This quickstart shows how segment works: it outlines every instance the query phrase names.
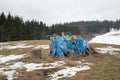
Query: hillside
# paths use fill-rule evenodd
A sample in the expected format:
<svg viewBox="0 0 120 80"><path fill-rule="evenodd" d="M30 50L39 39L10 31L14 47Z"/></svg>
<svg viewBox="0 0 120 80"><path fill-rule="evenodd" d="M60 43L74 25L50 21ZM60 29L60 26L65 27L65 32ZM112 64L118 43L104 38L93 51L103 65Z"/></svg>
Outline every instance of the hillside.
<svg viewBox="0 0 120 80"><path fill-rule="evenodd" d="M6 80L4 79L13 80L119 80L120 78L120 65L119 60L120 62L120 45L115 45L100 43L92 43L96 41L96 40L90 43L93 48L99 53L97 54L92 54L88 56L84 57L80 56L78 57L74 55L72 51L71 52L71 56L62 58L56 58L52 57L49 53L49 45L52 43L48 40L30 40L28 41L12 41L10 42L0 43L0 80ZM39 59L35 59L31 57L31 52L37 50L42 50L42 57ZM117 33L117 31L113 31L111 32L109 32L109 34L110 34L114 32ZM118 36L120 35L116 35L114 36ZM107 34L108 36L108 33L105 34Z"/></svg>
<svg viewBox="0 0 120 80"><path fill-rule="evenodd" d="M91 40L90 39L89 43L95 43L108 44L120 45L120 29L118 30L111 29L111 31L102 35L99 35L95 37Z"/></svg>
<svg viewBox="0 0 120 80"><path fill-rule="evenodd" d="M76 57L76 59L75 58L75 57L67 58L64 58L58 59L51 56L50 56L49 52L49 48L50 42L49 40L34 40L32 41L17 41L2 43L0 43L0 54L1 52L0 59L0 66L1 64L0 71L0 76L3 80L7 78L9 80L14 80L12 79L19 80L50 80L55 80L61 78L67 77L71 77L75 75L78 72L76 71L81 71L88 70L92 67L88 66L93 64L83 59L80 60ZM31 57L31 52L36 50L40 50L41 49L43 54L41 59L35 59ZM63 76L60 77L59 75L63 75ZM66 73L64 74L64 70ZM34 74L34 78L32 77Z"/></svg>

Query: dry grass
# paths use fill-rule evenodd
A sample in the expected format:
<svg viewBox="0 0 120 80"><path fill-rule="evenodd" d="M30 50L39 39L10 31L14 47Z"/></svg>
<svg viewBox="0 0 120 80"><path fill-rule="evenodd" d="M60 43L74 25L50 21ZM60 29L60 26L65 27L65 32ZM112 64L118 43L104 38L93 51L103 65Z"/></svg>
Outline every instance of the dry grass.
<svg viewBox="0 0 120 80"><path fill-rule="evenodd" d="M0 74L0 80L7 80L6 77L6 76Z"/></svg>
<svg viewBox="0 0 120 80"><path fill-rule="evenodd" d="M17 54L30 54L33 49L32 48L28 48L24 49L26 48L22 49L20 48L18 49L8 49L0 50L0 52L3 56L4 55Z"/></svg>
<svg viewBox="0 0 120 80"><path fill-rule="evenodd" d="M29 40L27 41L15 41L5 42L5 44L0 45L1 46L8 46L6 45L15 46L17 44L22 43L28 45L50 45L50 41L48 40ZM0 50L0 54L6 55L13 54L27 54L25 53L29 54L32 53L30 52L36 49L32 48L20 48L18 49L6 49Z"/></svg>
<svg viewBox="0 0 120 80"><path fill-rule="evenodd" d="M94 64L92 65L90 70L78 72L76 76L73 77L60 79L61 80L119 80L120 78L120 74L119 76L120 72L120 62L119 64L120 59L113 56L108 55L97 54L89 56L86 58L85 59L85 60L90 62Z"/></svg>
<svg viewBox="0 0 120 80"><path fill-rule="evenodd" d="M46 45L44 44L50 44L50 40L24 40L22 41L12 41L6 42L2 42L3 44L2 45L13 45L11 46L18 44L18 43L29 44L29 45L31 44L38 45L39 44L44 45L42 44ZM5 43L6 44L4 44L4 43Z"/></svg>
<svg viewBox="0 0 120 80"><path fill-rule="evenodd" d="M18 60L21 61L31 63L31 62L34 63L49 62L54 62L56 58L49 54L49 50L47 48L46 50L42 49L39 49L35 50L31 50L28 54L29 56L25 58ZM38 58L33 58L33 55L31 55L31 52L36 51L38 50L41 50L40 57Z"/></svg>
<svg viewBox="0 0 120 80"><path fill-rule="evenodd" d="M18 60L14 61L16 62L19 61L31 63L33 62L37 63L46 62L50 62L59 61L61 60L65 62L66 63L65 66L75 66L78 64L74 61L76 60L80 60L80 61L84 59L86 62L90 62L94 64L92 65L90 70L78 72L76 76L68 78L63 78L59 80L119 80L120 78L120 58L114 57L116 56L111 56L107 54L94 54L84 57L80 56L78 57L73 54L73 50L70 54L70 56L63 58L56 58L50 55L48 49L44 50L45 49L41 49L42 53L42 57L39 59L35 59L31 58L31 56ZM25 69L19 70L17 71L21 74L18 76L19 77L13 80L48 80L51 78L48 75L57 71L63 68L63 65L62 67L52 68L54 69L40 70L35 70L27 73ZM37 49L29 48L25 48L27 49L21 49L5 50L0 50L0 53L5 55L16 54L26 54L30 55L32 53L30 52ZM38 45L43 44L41 45L48 44L46 45L50 44L50 41L48 40L33 40L28 41L20 41L12 42L8 42L8 44L13 45L14 45L18 43L23 43L31 45ZM91 43L92 47L97 47L110 46L108 45L104 44L92 44ZM0 76L0 80L5 80L5 76ZM112 45L109 45L117 48L120 48L120 46ZM38 48L37 50L39 50Z"/></svg>
<svg viewBox="0 0 120 80"><path fill-rule="evenodd" d="M48 76L47 72L50 72L47 70L37 70L30 72L26 72L25 70L19 70L21 71L17 71L22 75L18 76L18 78L14 80L48 80L49 77Z"/></svg>
<svg viewBox="0 0 120 80"><path fill-rule="evenodd" d="M94 43L96 44L93 43L91 44L90 45L95 48L96 47L102 47L111 46L115 48L120 48L120 45L116 45L108 44L104 44Z"/></svg>

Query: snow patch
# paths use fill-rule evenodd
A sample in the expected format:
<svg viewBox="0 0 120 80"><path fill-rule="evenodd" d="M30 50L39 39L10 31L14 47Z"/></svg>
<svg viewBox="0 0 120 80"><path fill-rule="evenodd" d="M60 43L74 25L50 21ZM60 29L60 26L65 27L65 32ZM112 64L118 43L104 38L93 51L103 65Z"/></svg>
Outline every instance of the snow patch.
<svg viewBox="0 0 120 80"><path fill-rule="evenodd" d="M53 63L39 63L41 64L33 63L28 63L23 66L28 70L25 71L29 71L27 72L39 69L46 69L55 68L60 66L64 66L62 65L66 64L62 61L57 61Z"/></svg>
<svg viewBox="0 0 120 80"><path fill-rule="evenodd" d="M120 30L115 30L111 29L111 31L102 35L97 36L93 38L93 39L88 42L90 43L95 43L108 44L120 45Z"/></svg>
<svg viewBox="0 0 120 80"><path fill-rule="evenodd" d="M45 49L49 49L49 45L30 45L19 43L13 46L9 45L2 45L0 46L0 50L7 49L12 49L25 48L32 48L39 49L40 48Z"/></svg>
<svg viewBox="0 0 120 80"><path fill-rule="evenodd" d="M13 80L15 78L14 75L19 73L16 72L16 69L21 69L23 67L21 67L23 63L22 62L18 62L14 64L9 66L5 66L1 68L0 69L0 73L3 75L7 76L7 80Z"/></svg>
<svg viewBox="0 0 120 80"><path fill-rule="evenodd" d="M39 63L41 64L33 63L29 63L17 62L12 65L7 65L9 66L5 65L7 66L3 65L5 66L1 66L0 71L1 75L6 75L7 76L7 80L13 80L15 77L14 78L15 74L19 74L15 71L18 69L21 69L26 68L26 71L29 71L27 72L39 69L46 69L55 68L61 66L63 66L65 63L62 61L55 61L57 62L49 63Z"/></svg>
<svg viewBox="0 0 120 80"><path fill-rule="evenodd" d="M102 53L108 53L108 54L117 56L119 53L113 51L120 51L120 49L118 48L113 48L112 46L108 46L106 47L100 48L96 48L97 52Z"/></svg>
<svg viewBox="0 0 120 80"><path fill-rule="evenodd" d="M88 66L90 65L94 65L91 63L87 62L83 62L81 61L86 61L84 60L80 61L74 61L78 63L78 65L73 67L65 67L65 68L54 73L50 75L49 76L53 77L49 80L57 80L61 78L67 77L71 77L76 75L76 73L80 71L87 70L91 69L92 68Z"/></svg>
<svg viewBox="0 0 120 80"><path fill-rule="evenodd" d="M4 45L0 47L0 50L7 49L11 49L24 48L29 48L34 46L30 45L28 46L25 44L19 44L21 43L17 44L14 46L8 45Z"/></svg>
<svg viewBox="0 0 120 80"><path fill-rule="evenodd" d="M67 67L64 69L58 71L53 74L52 74L48 76L52 76L53 77L49 80L57 80L64 77L70 77L75 76L77 72L90 69L90 67L88 66L79 66L81 65L74 67Z"/></svg>
<svg viewBox="0 0 120 80"><path fill-rule="evenodd" d="M20 69L24 68L24 63L22 62L17 62L14 64L7 67L10 69Z"/></svg>
<svg viewBox="0 0 120 80"><path fill-rule="evenodd" d="M20 59L26 57L26 54L22 54L24 55L11 55L5 56L1 55L0 58L0 64L3 63L5 63L12 60Z"/></svg>
<svg viewBox="0 0 120 80"><path fill-rule="evenodd" d="M77 72L90 69L89 65L91 65L91 63L84 62L80 61L76 61L78 64L78 66L70 67L64 67L63 65L65 64L64 61L56 61L52 63L38 63L40 64L36 63L30 63L18 62L10 64L7 64L1 65L0 69L0 73L1 75L5 75L7 76L7 80L14 80L12 79L17 78L16 74L17 75L20 73L16 72L18 69L22 69L25 68L27 72L28 72L39 69L49 69L58 67L63 66L63 68L66 68L61 70L60 70L51 75L48 76L52 76L51 80L56 80L60 78L66 77L70 77L75 76L75 75ZM26 55L14 55L2 56L1 54L0 58L1 57L0 59L1 63L4 63L11 60L19 59L24 57ZM85 61L84 59L83 61ZM82 65L84 66L81 66Z"/></svg>
<svg viewBox="0 0 120 80"><path fill-rule="evenodd" d="M38 45L33 48L37 49L41 48L44 49L49 49L49 45Z"/></svg>
<svg viewBox="0 0 120 80"><path fill-rule="evenodd" d="M0 43L1 47L3 45L9 44L4 42L2 43Z"/></svg>
<svg viewBox="0 0 120 80"><path fill-rule="evenodd" d="M16 71L14 70L10 71L6 71L5 70L4 75L7 75L7 80L13 80L14 78L14 76L13 76Z"/></svg>

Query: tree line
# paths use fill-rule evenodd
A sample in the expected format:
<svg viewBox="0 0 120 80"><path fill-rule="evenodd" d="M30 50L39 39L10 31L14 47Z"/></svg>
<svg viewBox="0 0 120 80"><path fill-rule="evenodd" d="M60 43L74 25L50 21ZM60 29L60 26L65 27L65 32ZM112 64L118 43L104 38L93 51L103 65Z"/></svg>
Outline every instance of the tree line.
<svg viewBox="0 0 120 80"><path fill-rule="evenodd" d="M53 24L52 26L48 26L44 23L41 20L40 22L35 20L30 20L32 21L26 20L28 21L23 21L23 19L21 17L17 16L13 16L9 13L8 15L5 15L3 11L0 15L0 42L9 41L26 40L35 40L44 39L48 39L49 35L51 35L55 33L59 35L62 33L60 32L70 32L71 34L78 35L83 34L81 35L97 34L99 33L100 34L107 32L111 29L109 28L114 28L119 29L120 27L120 20L112 21L105 20L103 21L81 21L68 23L60 24Z"/></svg>
<svg viewBox="0 0 120 80"><path fill-rule="evenodd" d="M0 41L12 41L21 40L25 40L40 39L46 39L46 36L48 32L48 28L45 23L41 22L43 21L38 22L34 20L31 21L27 20L29 21L23 21L23 19L18 16L13 16L9 13L6 17L4 13L1 13L0 18Z"/></svg>

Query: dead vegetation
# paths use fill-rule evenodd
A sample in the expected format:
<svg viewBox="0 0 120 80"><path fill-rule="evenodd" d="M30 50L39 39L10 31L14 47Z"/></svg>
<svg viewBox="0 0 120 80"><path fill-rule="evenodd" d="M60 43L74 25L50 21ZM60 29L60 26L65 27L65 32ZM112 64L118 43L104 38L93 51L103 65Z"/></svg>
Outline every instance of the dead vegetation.
<svg viewBox="0 0 120 80"><path fill-rule="evenodd" d="M120 59L113 56L112 56L105 54L106 55L101 54L97 54L95 55L89 56L86 58L84 59L87 61L89 61L93 63L93 65L92 65L90 70L78 72L76 76L73 77L60 79L61 80L119 80L120 78L120 74L119 76L120 72L120 65L119 61Z"/></svg>
<svg viewBox="0 0 120 80"><path fill-rule="evenodd" d="M27 48L25 49L21 49L5 50L0 50L0 54L1 53L5 55L16 54L26 54L29 56L22 59L14 61L15 62L20 61L28 63L35 63L48 62L46 63L57 61L64 61L66 64L63 66L68 66L73 67L71 66L75 66L78 64L74 61L80 61L85 60L85 62L89 62L94 64L92 65L90 70L78 72L77 75L69 78L63 78L59 80L119 80L120 78L120 62L120 58L114 57L116 56L111 56L107 54L93 54L85 57L79 56L79 57L74 55L73 51L71 51L69 56L62 58L56 58L50 55L49 53L49 49L39 49ZM53 73L64 68L62 65L61 67L59 67L51 69L35 70L30 72L26 72L26 70L24 69L17 70L18 73L19 71L19 76L13 80L50 80L50 76L48 76L48 75ZM40 44L50 44L50 41L44 41L37 40L33 41L30 41L30 44L29 41L23 42L31 45ZM107 45L104 45L92 44L93 47L99 46L102 47ZM6 80L6 76L1 76L0 74L0 80ZM119 49L119 46L115 46L118 47ZM11 42L10 44L12 44Z"/></svg>
<svg viewBox="0 0 120 80"><path fill-rule="evenodd" d="M7 80L6 76L1 73L0 74L0 80Z"/></svg>

